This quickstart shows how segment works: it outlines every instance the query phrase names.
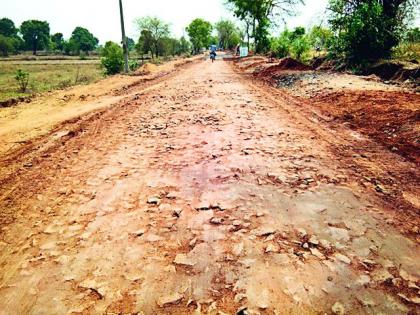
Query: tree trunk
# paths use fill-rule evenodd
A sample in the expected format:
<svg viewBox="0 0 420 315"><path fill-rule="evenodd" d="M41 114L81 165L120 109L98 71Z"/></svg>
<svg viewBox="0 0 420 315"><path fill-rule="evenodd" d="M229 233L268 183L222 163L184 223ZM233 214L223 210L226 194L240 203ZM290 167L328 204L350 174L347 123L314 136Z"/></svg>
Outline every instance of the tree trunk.
<svg viewBox="0 0 420 315"><path fill-rule="evenodd" d="M38 45L37 40L34 40L33 45L33 55L36 55L37 53L37 47Z"/></svg>

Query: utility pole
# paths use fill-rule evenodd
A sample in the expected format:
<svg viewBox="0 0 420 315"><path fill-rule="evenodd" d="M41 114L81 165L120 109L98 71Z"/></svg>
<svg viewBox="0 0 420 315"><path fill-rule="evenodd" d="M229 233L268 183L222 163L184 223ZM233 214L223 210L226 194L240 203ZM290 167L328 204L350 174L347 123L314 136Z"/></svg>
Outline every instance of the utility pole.
<svg viewBox="0 0 420 315"><path fill-rule="evenodd" d="M129 69L128 62L128 53L127 38L125 34L125 29L124 20L123 9L122 0L119 0L120 12L121 27L122 33L122 40L123 48L125 63L125 73L128 73Z"/></svg>

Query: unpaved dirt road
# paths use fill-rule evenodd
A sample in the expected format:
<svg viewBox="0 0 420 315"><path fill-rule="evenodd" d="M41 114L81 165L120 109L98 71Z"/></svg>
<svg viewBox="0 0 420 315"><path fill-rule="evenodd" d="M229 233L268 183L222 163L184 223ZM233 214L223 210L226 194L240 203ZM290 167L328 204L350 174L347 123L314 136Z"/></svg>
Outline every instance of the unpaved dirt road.
<svg viewBox="0 0 420 315"><path fill-rule="evenodd" d="M9 179L2 187L0 204L10 219L2 219L0 270L0 314L237 314L405 314L418 312L420 256L418 242L390 223L397 210L387 206L373 189L360 184L357 165L337 153L338 146L352 156L353 150L345 129L331 129L295 109L289 100L243 78L224 60L213 63L201 61L188 66L152 86L145 92L123 101L90 122L60 146L31 163L18 177ZM414 167L395 156L395 164L407 168Z"/></svg>

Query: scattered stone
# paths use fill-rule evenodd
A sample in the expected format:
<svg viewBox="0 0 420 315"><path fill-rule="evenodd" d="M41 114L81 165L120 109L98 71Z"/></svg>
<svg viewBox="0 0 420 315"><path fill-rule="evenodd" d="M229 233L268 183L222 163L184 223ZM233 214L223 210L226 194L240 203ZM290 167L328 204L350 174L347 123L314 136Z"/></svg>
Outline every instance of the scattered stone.
<svg viewBox="0 0 420 315"><path fill-rule="evenodd" d="M277 250L279 250L277 246L273 244L268 244L265 249L265 253L275 253L279 251Z"/></svg>
<svg viewBox="0 0 420 315"><path fill-rule="evenodd" d="M191 240L189 244L190 247L193 248L194 248L197 243L198 239L196 238L195 238Z"/></svg>
<svg viewBox="0 0 420 315"><path fill-rule="evenodd" d="M171 199L176 199L178 196L177 192L169 192L166 196L166 198Z"/></svg>
<svg viewBox="0 0 420 315"><path fill-rule="evenodd" d="M221 218L213 217L210 221L211 224L215 225L219 225L223 223L223 219Z"/></svg>
<svg viewBox="0 0 420 315"><path fill-rule="evenodd" d="M302 237L302 238L307 236L307 234L306 230L302 228L298 228L297 231L299 236Z"/></svg>
<svg viewBox="0 0 420 315"><path fill-rule="evenodd" d="M174 262L176 265L180 265L189 266L191 267L195 265L196 263L196 262L189 258L188 258L186 254L178 254L175 259Z"/></svg>
<svg viewBox="0 0 420 315"><path fill-rule="evenodd" d="M151 234L146 237L146 241L154 243L152 242L156 242L164 240L165 239L159 236L154 234Z"/></svg>
<svg viewBox="0 0 420 315"><path fill-rule="evenodd" d="M158 304L160 307L164 307L173 304L177 304L182 301L183 297L183 295L179 293L173 293L173 294L163 297L162 297L158 300Z"/></svg>
<svg viewBox="0 0 420 315"><path fill-rule="evenodd" d="M309 249L309 244L307 243L305 243L301 246L305 249Z"/></svg>
<svg viewBox="0 0 420 315"><path fill-rule="evenodd" d="M238 294L237 294L234 298L235 303L239 303L238 304L242 301L248 297L244 294L240 293Z"/></svg>
<svg viewBox="0 0 420 315"><path fill-rule="evenodd" d="M344 306L340 302L336 302L332 307L332 310L333 314L339 315L343 315L345 314L345 310Z"/></svg>
<svg viewBox="0 0 420 315"><path fill-rule="evenodd" d="M242 226L243 222L239 220L235 220L231 223L236 227Z"/></svg>
<svg viewBox="0 0 420 315"><path fill-rule="evenodd" d="M351 259L346 256L339 253L336 253L334 256L340 261L346 264L350 264L351 263Z"/></svg>
<svg viewBox="0 0 420 315"><path fill-rule="evenodd" d="M236 243L233 247L232 252L235 256L241 256L243 252L244 248L244 244L242 242L237 244Z"/></svg>
<svg viewBox="0 0 420 315"><path fill-rule="evenodd" d="M257 236L268 236L276 233L276 230L272 228L266 227L268 228L262 228L255 230L254 230L253 234Z"/></svg>
<svg viewBox="0 0 420 315"><path fill-rule="evenodd" d="M206 211L211 209L211 205L210 203L206 201L204 201L200 202L196 207L196 210L202 211Z"/></svg>
<svg viewBox="0 0 420 315"><path fill-rule="evenodd" d="M159 206L161 202L161 199L158 197L155 196L148 198L147 203L150 204Z"/></svg>
<svg viewBox="0 0 420 315"><path fill-rule="evenodd" d="M356 280L356 284L360 285L361 286L366 286L370 283L371 279L368 275L362 275Z"/></svg>
<svg viewBox="0 0 420 315"><path fill-rule="evenodd" d="M326 259L325 257L318 249L314 248L310 248L310 250L312 254L313 255L318 258L322 260Z"/></svg>
<svg viewBox="0 0 420 315"><path fill-rule="evenodd" d="M321 239L319 242L320 245L323 249L330 250L331 248L332 247L330 242L324 239Z"/></svg>
<svg viewBox="0 0 420 315"><path fill-rule="evenodd" d="M394 279L394 276L385 269L381 269L373 272L372 275L373 280L379 282L385 282Z"/></svg>
<svg viewBox="0 0 420 315"><path fill-rule="evenodd" d="M256 217L260 218L261 217L265 216L266 215L262 212L257 212Z"/></svg>
<svg viewBox="0 0 420 315"><path fill-rule="evenodd" d="M318 246L319 244L319 242L316 236L314 235L313 234L309 240L309 243L313 245Z"/></svg>
<svg viewBox="0 0 420 315"><path fill-rule="evenodd" d="M146 233L145 229L141 229L133 233L130 234L137 237L140 237Z"/></svg>

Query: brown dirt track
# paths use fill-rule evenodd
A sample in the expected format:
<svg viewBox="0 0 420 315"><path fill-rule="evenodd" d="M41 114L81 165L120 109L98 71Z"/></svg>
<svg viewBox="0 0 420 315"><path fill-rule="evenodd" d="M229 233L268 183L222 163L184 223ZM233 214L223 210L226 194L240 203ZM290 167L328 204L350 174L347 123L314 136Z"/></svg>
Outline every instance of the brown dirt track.
<svg viewBox="0 0 420 315"><path fill-rule="evenodd" d="M2 158L0 201L2 212L0 271L0 314L233 314L242 309L242 314L312 314L345 312L351 314L415 314L418 310L419 262L418 169L416 165L342 124L330 121L310 102L269 86L234 70L230 63L197 61L149 83L145 91L143 82L134 83L120 92L121 98L110 106L59 126L46 137L41 137Z"/></svg>

